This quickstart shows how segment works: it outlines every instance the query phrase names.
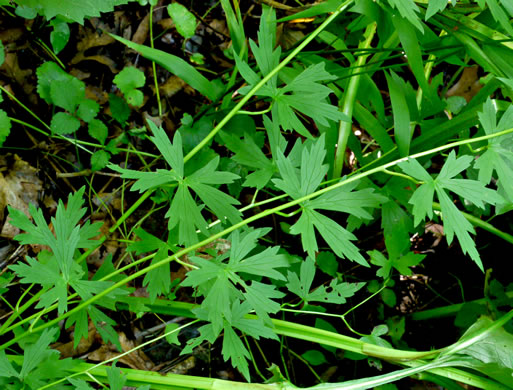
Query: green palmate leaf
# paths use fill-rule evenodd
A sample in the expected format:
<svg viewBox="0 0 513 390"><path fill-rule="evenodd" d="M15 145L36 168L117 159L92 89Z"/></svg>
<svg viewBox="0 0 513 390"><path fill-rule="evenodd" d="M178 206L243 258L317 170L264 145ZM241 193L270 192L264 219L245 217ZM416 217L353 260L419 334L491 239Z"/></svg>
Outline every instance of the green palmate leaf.
<svg viewBox="0 0 513 390"><path fill-rule="evenodd" d="M13 367L11 363L6 356L4 350L3 350L1 351L0 352L0 377L8 378L10 377L14 377L18 378L19 374L17 370Z"/></svg>
<svg viewBox="0 0 513 390"><path fill-rule="evenodd" d="M196 28L197 24L196 18L187 8L182 5L178 3L173 3L168 6L167 10L170 16L174 22L176 28L180 35L187 39L191 38L195 33Z"/></svg>
<svg viewBox="0 0 513 390"><path fill-rule="evenodd" d="M55 336L57 332L57 328L51 328L49 329L45 329L36 343L31 345L25 349L24 354L24 358L21 370L19 375L22 380L28 376L30 372L37 368L39 364L51 354L57 354L57 351L48 348L50 344L55 340Z"/></svg>
<svg viewBox="0 0 513 390"><path fill-rule="evenodd" d="M235 332L232 327L229 326L224 328L224 333L222 354L225 361L230 359L233 366L241 370L241 372L248 381L250 380L249 369L247 362L247 359L250 359L250 355L244 346L239 336Z"/></svg>
<svg viewBox="0 0 513 390"><path fill-rule="evenodd" d="M301 265L299 278L297 274L289 271L287 276L288 282L286 286L290 291L298 296L307 304L314 301L338 304L342 304L346 302L346 298L353 296L357 291L365 285L365 283L355 283L351 284L342 282L340 283L334 278L328 287L323 285L310 292L316 271L314 260L309 256Z"/></svg>
<svg viewBox="0 0 513 390"><path fill-rule="evenodd" d="M413 0L388 0L391 7L397 9L401 15L405 19L422 32L424 31L423 27L418 15L419 11L418 7Z"/></svg>
<svg viewBox="0 0 513 390"><path fill-rule="evenodd" d="M190 271L182 285L189 286L214 285L205 292L206 297L200 308L207 315L207 319L211 321L216 331L222 324L223 318L231 323L232 316L231 308L235 300L244 297L250 305L251 309L256 311L259 316L267 325L271 324L268 313L276 313L280 307L272 298L278 298L284 295L276 290L274 286L264 284L254 281L250 285L243 281L239 273L249 274L259 276L266 276L276 279L285 280L284 276L275 269L289 266L284 255L277 254L279 247L268 248L262 252L246 258L247 254L256 247L256 240L263 231L258 230L244 234L241 241L237 230L231 236L232 246L229 252L229 263L223 263L224 257L208 261L198 257L193 258L192 261L199 266L198 270ZM241 293L234 287L238 284L242 286L243 292Z"/></svg>
<svg viewBox="0 0 513 390"><path fill-rule="evenodd" d="M152 260L152 264L154 264L169 256L169 253L172 249L167 243L148 233L141 229L136 229L133 233L142 240L129 245L128 250L131 251L135 251L137 255L144 253L158 251ZM170 266L168 262L158 268L150 271L146 274L142 284L146 286L152 302L154 301L158 295L169 293L171 287Z"/></svg>
<svg viewBox="0 0 513 390"><path fill-rule="evenodd" d="M256 96L264 96L272 98L273 104L272 111L273 121L278 123L285 130L295 130L305 137L312 138L310 133L297 116L296 111L308 116L321 125L328 125L329 121L349 120L349 118L336 107L326 101L332 90L319 82L332 80L336 77L325 71L323 61L307 68L301 72L283 88L277 88L278 79L277 75L268 81L265 86L256 92ZM274 50L276 31L275 14L273 9L265 7L263 13L258 34L258 45L250 39L250 46L255 57L258 67L263 75L267 75L278 65L281 52L280 46ZM245 94L261 80L260 76L254 71L234 53L237 66L241 74L249 85L240 89L240 93ZM310 99L304 99L306 93Z"/></svg>
<svg viewBox="0 0 513 390"><path fill-rule="evenodd" d="M499 187L503 189L510 202L513 201L513 150L511 149L512 135L502 137L488 139L488 146L485 152L478 157L475 163L475 167L479 170L479 180L485 184L490 183L494 170L497 174ZM489 98L483 106L483 112L479 113L480 122L486 134L491 134L511 128L513 119L513 105L508 108L497 125L496 122L496 107Z"/></svg>
<svg viewBox="0 0 513 390"><path fill-rule="evenodd" d="M127 380L127 378L126 377L118 367L116 367L116 362L113 362L112 366L110 367L106 367L107 375L107 376L111 390L122 390L124 387Z"/></svg>
<svg viewBox="0 0 513 390"><path fill-rule="evenodd" d="M106 287L105 281L99 288L97 283L81 280L85 272L74 260L75 251L80 248L89 248L96 245L96 241L90 239L98 234L101 223L90 224L86 222L83 226L77 226L86 210L82 208L84 187L69 197L66 209L63 203L59 200L56 215L51 219L55 234L51 231L44 218L41 210L36 210L34 206L30 204L29 211L34 221L34 225L23 212L9 208L12 224L27 232L19 235L15 238L23 244L37 244L49 246L52 251L51 255L44 264L27 256L27 264L17 264L10 267L22 278L21 283L37 283L48 289L41 297L38 307L48 307L56 301L59 303L58 310L61 315L67 308L67 285L71 285L83 298L87 299L94 293Z"/></svg>
<svg viewBox="0 0 513 390"><path fill-rule="evenodd" d="M115 5L126 4L131 0L85 0L78 2L74 0L20 0L16 1L21 5L33 8L48 19L52 18L59 15L83 25L84 18L100 16L100 12L109 12L113 10Z"/></svg>
<svg viewBox="0 0 513 390"><path fill-rule="evenodd" d="M394 268L402 275L411 275L412 273L410 267L417 265L425 258L425 255L420 255L409 251L410 242L401 240L399 243L395 243L396 238L393 236L389 236L385 238L385 242L389 255L387 259L380 251L375 250L368 252L371 263L380 267L380 268L376 273L377 276L385 279L390 276L392 268Z"/></svg>
<svg viewBox="0 0 513 390"><path fill-rule="evenodd" d="M446 190L453 192L479 207L484 209L484 202L492 204L500 203L502 199L495 191L488 189L479 181L466 179L454 179L454 177L469 167L473 158L469 156L456 157L453 150L446 161L439 175L434 180L429 174L416 160L412 159L400 164L401 169L406 173L424 182L414 193L409 202L413 205L414 222L416 226L427 216L432 219L433 211L432 204L435 191L440 202L444 224L444 230L449 245L456 234L464 253L468 253L478 266L483 269L479 254L469 233L474 233L474 229L468 220L461 213L449 197Z"/></svg>
<svg viewBox="0 0 513 390"><path fill-rule="evenodd" d="M193 88L210 99L212 100L216 100L220 92L217 87L200 73L192 66L182 59L176 56L170 54L163 51L135 43L115 35L110 34L116 39L132 49L137 51L146 58L155 62L170 72L174 74L183 80Z"/></svg>
<svg viewBox="0 0 513 390"><path fill-rule="evenodd" d="M283 297L284 294L276 290L276 286L259 282L254 280L249 283L243 279L243 275L266 276L271 278L286 281L285 276L276 269L288 267L289 263L284 255L278 254L278 247L268 248L261 252L248 256L256 247L258 238L267 233L270 229L259 229L240 233L236 229L229 238L231 242L231 248L228 252L216 258L208 260L198 257L194 257L190 260L199 268L188 272L186 279L182 282L182 286L190 286L198 289L198 293L205 298L199 308L194 310L198 318L211 323L200 328L201 336L189 342L183 353L188 353L196 346L205 340L213 342L224 329L223 354L225 360L231 359L235 367L239 368L245 377L249 380L249 374L247 362L249 354L232 328L236 328L255 338L263 337L276 339L269 315L280 311L280 306L274 299ZM245 317L251 311L256 311L258 319L249 319Z"/></svg>
<svg viewBox="0 0 513 390"><path fill-rule="evenodd" d="M328 168L328 164L323 164L326 153L325 148L325 138L323 133L316 142L310 145L310 147L303 145L301 155L301 163L299 173L296 168L291 158L285 158L282 152L278 152L277 165L280 173L283 179L274 179L273 181L277 187L281 189L295 199L302 197L315 191L322 181L327 172Z"/></svg>
<svg viewBox="0 0 513 390"><path fill-rule="evenodd" d="M426 12L425 19L426 21L438 12L440 12L444 10L447 6L448 5L450 0L430 0L428 4L428 7Z"/></svg>
<svg viewBox="0 0 513 390"><path fill-rule="evenodd" d="M232 135L222 131L220 134L223 141L228 148L236 154L232 158L232 159L242 165L244 165L255 171L247 176L243 186L255 187L261 189L268 183L276 170L275 164L270 160L266 156L261 149L255 142L253 138L247 135L241 140L237 135Z"/></svg>
<svg viewBox="0 0 513 390"><path fill-rule="evenodd" d="M371 219L371 214L364 209L377 207L385 198L374 193L372 189L367 189L350 193L358 184L354 183L323 194L316 199L301 203L302 211L300 218L290 229L291 234L301 234L303 249L313 258L318 249L314 228L319 232L338 257L345 257L368 267L368 265L356 246L350 241L356 240L355 236L333 220L315 210L319 209L349 213L361 219ZM308 145L297 144L296 150L301 153L301 161L296 160L292 151L287 158L279 151L276 162L282 179L273 179L274 184L293 198L298 199L315 191L323 179L328 169L327 165L323 164L326 153L324 147L324 134L317 141ZM297 165L301 166L297 170Z"/></svg>
<svg viewBox="0 0 513 390"><path fill-rule="evenodd" d="M321 125L328 125L330 121L349 120L349 118L336 107L330 104L326 100L327 96L332 92L329 88L319 83L319 81L324 81L336 78L324 70L324 61L307 68L286 86L279 89L271 95L274 101L272 110L273 120L277 120L284 130L296 130L302 135L311 138L311 135L296 115L295 110L309 116ZM309 99L304 99L305 93L308 93ZM264 96L265 91L258 92Z"/></svg>
<svg viewBox="0 0 513 390"><path fill-rule="evenodd" d="M241 220L240 213L234 206L240 203L214 186L231 183L240 177L232 173L215 170L219 164L219 155L201 168L184 178L184 166L181 134L177 131L171 144L163 129L148 121L149 125L154 135L150 139L155 144L166 161L173 169L172 171L159 169L155 172L139 172L121 168L111 164L110 168L121 173L123 178L137 179L136 183L132 186L132 190L144 191L164 184L177 183L177 188L166 216L169 220L168 226L170 230L178 225L179 237L179 244L191 244L197 242L197 228L206 235L208 225L191 193L191 189L207 207L223 222L237 223Z"/></svg>
<svg viewBox="0 0 513 390"><path fill-rule="evenodd" d="M113 81L125 96L127 102L133 106L138 107L142 105L144 96L141 91L137 90L137 88L143 87L145 83L145 77L144 73L140 70L134 67L126 67L119 73L115 77Z"/></svg>

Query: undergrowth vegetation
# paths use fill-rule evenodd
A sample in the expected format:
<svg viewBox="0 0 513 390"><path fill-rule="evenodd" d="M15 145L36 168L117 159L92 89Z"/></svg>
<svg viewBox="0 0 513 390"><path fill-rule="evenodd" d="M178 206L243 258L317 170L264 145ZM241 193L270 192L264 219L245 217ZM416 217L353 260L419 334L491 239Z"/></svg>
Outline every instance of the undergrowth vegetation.
<svg viewBox="0 0 513 390"><path fill-rule="evenodd" d="M39 108L3 72L0 81L0 145L5 153L26 151L22 130L38 141L31 149L65 165L71 174L60 175L78 188L49 211L32 202L20 211L3 195L1 207L9 204L3 221L19 233L8 238L22 246L25 255L0 258L0 387L7 389L107 388L176 389L290 389L315 385L315 389L408 389L408 378L429 381L448 389L461 389L462 384L484 389L513 389L512 285L505 274L493 280L491 270L510 259L490 256L487 239L506 252L513 243L509 214L513 206L513 5L508 0L327 0L321 3L222 0L203 11L204 5L151 0L124 5L148 14L149 37L140 44L119 31L98 29L97 39L109 39L136 59L130 66L120 66L101 99L88 91L88 77L70 72L59 53L68 51L73 29L129 1L0 0L2 18L28 21L47 35L46 57L34 66ZM210 348L234 374L220 379L213 372L169 374L124 367L122 358L163 341L182 356L195 356ZM434 281L452 268L442 262L459 261L459 296L409 310L405 304L416 292L404 294L398 286L406 280L420 280L438 257ZM56 347L69 342L76 351L92 332L117 351L95 365L76 354L61 356ZM209 14L222 15L226 33L212 30L228 42L213 62L214 54L195 49L199 27L208 28ZM158 327L144 342L125 347L120 332L132 326ZM161 95L161 75L176 77L188 104ZM449 339L436 332L429 338L419 324L458 314L456 323L444 322ZM167 30L181 43L176 55L154 46ZM152 15L165 10L171 22L158 38L153 35ZM465 276L475 271L482 300L467 301L464 292L476 288ZM0 63L4 62L13 46L1 44ZM117 196L121 205L116 208L101 193ZM123 248L113 255L105 245Z"/></svg>

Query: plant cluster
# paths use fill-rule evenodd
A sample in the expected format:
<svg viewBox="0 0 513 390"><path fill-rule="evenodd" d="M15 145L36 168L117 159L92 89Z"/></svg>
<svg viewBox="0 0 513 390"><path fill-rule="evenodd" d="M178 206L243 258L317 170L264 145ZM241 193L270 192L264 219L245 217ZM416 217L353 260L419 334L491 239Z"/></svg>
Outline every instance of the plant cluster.
<svg viewBox="0 0 513 390"><path fill-rule="evenodd" d="M509 288L489 280L490 260L483 257L477 235L486 231L512 245L513 236L491 224L492 218L506 218L513 205L513 26L513 8L507 0L338 0L309 5L278 20L275 8L262 4L257 34L251 40L237 1L220 0L232 45L223 53L233 67L215 79L203 69L204 56L194 52L186 60L153 47L153 34L147 47L116 35L111 36L153 63L156 105L162 110L155 68L159 66L181 79L198 95L197 111L184 115L180 126L172 132L150 118L138 128L129 121L132 112L148 104L144 92L146 74L135 66L125 67L114 77L107 110L86 95L86 83L65 71L57 59L69 40L69 26L128 2L115 0L62 1L51 0L0 1L4 11L26 18L44 17L52 31L50 39L55 58L37 67L37 94L51 109L50 123L43 129L10 116L5 101L22 103L11 91L1 86L0 146L13 142L12 127L25 124L45 137L70 143L78 153L90 153L88 173L113 174L124 192L127 188L139 195L105 233L100 222L89 223L84 205L85 186L59 202L51 219L33 204L27 213L8 207L9 223L23 231L14 238L21 245L44 246L36 255L28 255L0 272L0 299L10 311L0 326L0 386L11 389L91 389L91 382L119 390L128 385L150 388L295 388L285 361L267 365L272 374L265 374L248 340L276 342L285 349L284 336L308 341L313 346L297 358L322 382L314 367L339 358L333 348L344 349L343 359L360 360L386 371L370 377L346 377L334 383L320 383L315 389L394 389L396 380L417 376L450 389L460 388L458 382L485 389L513 388L513 323ZM426 235L425 226L432 223L442 227L447 246L459 247L469 266L480 270L486 283L485 300L468 307L474 320L452 345L418 352L402 340L407 321L420 321L423 312L397 318L386 314L399 305L395 282L420 271L430 256L412 247L412 237ZM240 372L243 383L196 376L164 375L117 367L113 358L94 366L73 358L62 359L50 345L71 330L75 349L93 326L104 341L122 350L112 312L123 309L138 318L149 313L182 315L193 320L181 326L167 326L164 332L135 349L164 337L188 355L207 343L221 345L222 358ZM481 90L467 99L446 93L460 71L474 63L482 69ZM174 2L166 8L185 44L194 37L200 20L184 5ZM115 231L121 231L128 256L122 260L107 256L97 270L87 260ZM291 20L314 20L311 31L289 49L278 43L278 27ZM363 309L371 301L378 302L377 319L369 329L350 320L356 309ZM183 346L177 337L180 331L199 323L198 333ZM127 229L127 218L151 200L151 210ZM154 229L144 220L163 208L161 230ZM175 263L186 270L182 279L170 278ZM364 244L362 235L377 230L376 242ZM147 298L132 295L137 286L145 287ZM139 1L152 14L157 1ZM301 324L302 319L316 317L315 327ZM113 123L123 129L121 136L111 134ZM329 320L342 320L344 335ZM186 294L194 304L178 301L178 294ZM147 150L134 150L134 139ZM23 293L13 302L14 288ZM400 367L392 370L383 361Z"/></svg>

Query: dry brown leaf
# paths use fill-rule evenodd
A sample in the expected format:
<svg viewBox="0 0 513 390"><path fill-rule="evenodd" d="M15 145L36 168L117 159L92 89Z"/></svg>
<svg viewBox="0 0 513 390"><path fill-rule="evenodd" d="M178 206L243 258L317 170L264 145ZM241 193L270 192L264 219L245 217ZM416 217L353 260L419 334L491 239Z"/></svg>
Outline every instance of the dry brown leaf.
<svg viewBox="0 0 513 390"><path fill-rule="evenodd" d="M109 98L108 93L101 88L95 86L87 85L85 91L85 97L89 99L91 99L95 101L102 106L107 102Z"/></svg>
<svg viewBox="0 0 513 390"><path fill-rule="evenodd" d="M133 369L144 370L152 370L155 365L141 349L138 349L127 355L122 356L117 360ZM103 345L96 350L88 354L88 359L95 361L103 361L114 358L120 355L115 346L111 344L107 345ZM129 340L123 332L119 332L119 340L123 353L132 349L137 346L133 340Z"/></svg>
<svg viewBox="0 0 513 390"><path fill-rule="evenodd" d="M175 25L174 24L173 20L170 18L164 18L158 22L158 26L159 24L163 30L168 30L174 28Z"/></svg>
<svg viewBox="0 0 513 390"><path fill-rule="evenodd" d="M289 24L286 25L281 23L278 27L277 32L278 37L277 40L279 45L283 47L284 50L288 50L294 46L305 37L304 33L298 29L292 29ZM304 28L304 26L300 25L295 26L299 28Z"/></svg>
<svg viewBox="0 0 513 390"><path fill-rule="evenodd" d="M86 56L85 57L84 52L78 52L73 58L70 62L73 65L77 64L83 61L88 60L95 61L107 66L108 66L112 73L116 74L119 72L116 68L116 63L110 58L104 55L96 55Z"/></svg>
<svg viewBox="0 0 513 390"><path fill-rule="evenodd" d="M173 75L167 79L165 83L159 86L159 90L167 97L171 97L181 90L183 89L186 84L183 80L178 77Z"/></svg>
<svg viewBox="0 0 513 390"><path fill-rule="evenodd" d="M4 220L4 214L7 204L29 216L28 208L29 204L36 204L39 197L39 193L42 189L42 181L38 178L36 169L16 155L8 154L4 156L0 156L0 221ZM9 218L2 227L1 236L11 238L20 233L20 230L9 223Z"/></svg>
<svg viewBox="0 0 513 390"><path fill-rule="evenodd" d="M23 35L23 29L19 28L11 28L0 32L0 42L1 40L5 47L6 46L11 43L16 41L22 37Z"/></svg>
<svg viewBox="0 0 513 390"><path fill-rule="evenodd" d="M79 342L76 349L74 347L74 337L70 342L64 343L57 343L51 346L54 349L60 351L62 358L83 356L83 354L87 353L95 341L97 337L97 333L94 326L90 321L88 332L88 338L82 338Z"/></svg>
<svg viewBox="0 0 513 390"><path fill-rule="evenodd" d="M93 47L104 46L115 42L115 39L109 35L104 33L100 34L98 30L96 31L84 28L80 28L80 36L79 40L77 44L77 50L80 54L80 52L84 52L89 49Z"/></svg>
<svg viewBox="0 0 513 390"><path fill-rule="evenodd" d="M34 86L28 80L33 72L31 69L21 69L19 65L18 57L16 53L11 53L7 52L5 55L5 60L1 68L8 77L15 80L19 85L23 87L24 92L35 102L36 98L32 93Z"/></svg>
<svg viewBox="0 0 513 390"><path fill-rule="evenodd" d="M140 23L137 29L132 38L132 42L140 44L143 44L146 40L148 36L149 32L149 14L147 14Z"/></svg>
<svg viewBox="0 0 513 390"><path fill-rule="evenodd" d="M483 86L480 81L478 75L478 65L473 65L475 66L468 67L464 69L460 78L446 93L446 97L456 96L460 96L464 98L468 102L476 95Z"/></svg>

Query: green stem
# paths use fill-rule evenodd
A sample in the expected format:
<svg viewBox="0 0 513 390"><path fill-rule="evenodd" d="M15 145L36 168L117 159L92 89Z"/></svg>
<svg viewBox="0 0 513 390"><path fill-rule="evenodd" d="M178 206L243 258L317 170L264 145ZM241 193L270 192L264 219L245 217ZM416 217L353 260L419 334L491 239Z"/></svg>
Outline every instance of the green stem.
<svg viewBox="0 0 513 390"><path fill-rule="evenodd" d="M513 132L513 127L503 131L471 139L462 140L450 143L442 146L401 158L383 165L349 177L344 180L322 189L302 197L263 211L223 230L187 248L181 250L174 254L128 276L84 302L57 318L37 327L33 329L33 332L38 332L53 325L90 305L116 289L124 286L129 282L163 265L175 260L191 251L198 249L236 230L253 222L282 210L292 207L330 191L379 172L405 161L425 156L470 143L479 142L508 134ZM25 332L8 341L0 346L0 351L15 343L31 332ZM116 226L110 229L117 228Z"/></svg>
<svg viewBox="0 0 513 390"><path fill-rule="evenodd" d="M387 169L384 169L383 172L389 175L394 176L400 177L413 182L418 185L424 183L421 181L419 181L414 178L410 176L399 172L391 171Z"/></svg>
<svg viewBox="0 0 513 390"><path fill-rule="evenodd" d="M5 321L0 328L0 335L1 335L20 326L25 323L57 308L58 304L55 304L18 322L9 328L9 325L26 310L38 301L45 290L43 289L34 295L22 306ZM152 195L152 191L147 191L128 209L108 231L108 235L112 234L148 197ZM107 235L103 235L97 242L95 246L82 254L77 260L79 264L83 261L107 239ZM77 295L77 293L70 295L68 299L71 299ZM111 277L111 275L107 275L105 278ZM133 267L133 263L129 266Z"/></svg>
<svg viewBox="0 0 513 390"><path fill-rule="evenodd" d="M482 220L468 213L460 211L461 214L473 225L481 228L499 237L509 243L513 245L513 235L511 235L498 229L489 223ZM441 211L441 207L439 203L433 201L433 208Z"/></svg>
<svg viewBox="0 0 513 390"><path fill-rule="evenodd" d="M12 94L6 89L4 87L0 86L0 90L2 91L13 100L33 117L38 121L46 128L51 131L51 128L31 110L27 107Z"/></svg>
<svg viewBox="0 0 513 390"><path fill-rule="evenodd" d="M416 321L423 320L428 320L456 315L462 310L463 306L467 304L472 305L484 305L488 302L488 298L482 298L475 300L441 307L412 313L410 318ZM509 300L513 300L513 292L511 291L505 293Z"/></svg>
<svg viewBox="0 0 513 390"><path fill-rule="evenodd" d="M210 133L187 154L184 158L184 163L190 159L200 150L210 142L210 141L224 126L249 100L262 87L282 69L305 47L322 31L345 10L352 4L354 0L345 0L334 12L307 37L285 58L270 73L263 77L261 81L256 84L233 108L214 128Z"/></svg>
<svg viewBox="0 0 513 390"><path fill-rule="evenodd" d="M369 356L377 357L398 364L414 368L425 367L419 371L412 371L410 375L425 370L428 363L418 359L435 357L444 350L448 354L457 352L469 343L461 341L440 350L428 351L402 351L366 343L360 340L329 331L281 320L272 319L276 334L321 344ZM431 373L484 389L489 390L508 390L503 386L492 380L451 367L435 367L437 362L433 360L433 368L427 368ZM128 308L131 303L142 303L156 313L194 318L192 311L197 305L188 303L159 300L153 303L147 298L124 297L122 307ZM513 315L512 311L472 338L473 343L483 338L490 332L505 324ZM349 385L341 384L326 384L326 387L314 387L318 389L350 389ZM257 318L249 314L247 318ZM372 381L373 377L368 379Z"/></svg>
<svg viewBox="0 0 513 390"><path fill-rule="evenodd" d="M339 131L335 154L333 174L333 178L338 178L341 176L343 167L346 148L349 135L352 129L352 114L361 77L361 73L352 76L349 81L345 92L342 107L342 112L351 120L348 122L344 121L340 121L339 126ZM374 22L367 26L365 33L366 39L360 44L360 48L369 48L376 31L377 24ZM359 68L364 66L365 62L369 55L366 53L359 56L354 67Z"/></svg>

